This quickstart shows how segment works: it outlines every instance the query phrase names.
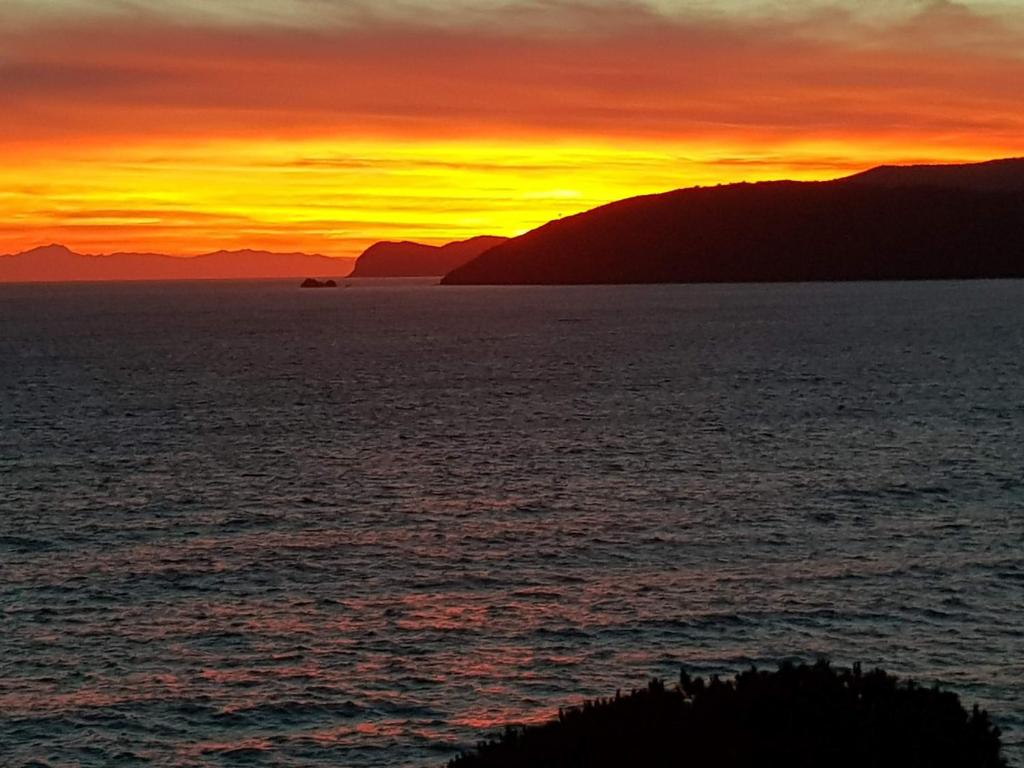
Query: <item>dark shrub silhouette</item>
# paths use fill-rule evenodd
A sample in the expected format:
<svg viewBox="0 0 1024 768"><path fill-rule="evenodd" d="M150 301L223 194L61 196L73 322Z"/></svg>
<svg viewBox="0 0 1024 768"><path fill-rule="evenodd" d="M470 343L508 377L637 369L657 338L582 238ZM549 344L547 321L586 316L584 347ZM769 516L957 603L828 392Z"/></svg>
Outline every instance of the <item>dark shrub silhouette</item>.
<svg viewBox="0 0 1024 768"><path fill-rule="evenodd" d="M826 768L987 768L1007 765L1000 753L999 733L983 711L966 712L955 694L902 681L879 670L863 674L859 668L837 671L823 661L812 666L784 664L775 672L749 670L730 680L691 678L683 671L679 686L671 689L655 680L644 690L560 712L558 719L537 727L507 728L503 735L451 760L449 768L643 768L667 766Z"/></svg>

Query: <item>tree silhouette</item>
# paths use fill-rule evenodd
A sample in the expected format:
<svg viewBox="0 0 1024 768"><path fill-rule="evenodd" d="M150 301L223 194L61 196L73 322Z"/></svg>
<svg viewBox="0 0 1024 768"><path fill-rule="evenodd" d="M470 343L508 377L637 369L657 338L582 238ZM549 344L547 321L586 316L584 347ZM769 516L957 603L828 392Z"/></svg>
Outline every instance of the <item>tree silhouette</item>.
<svg viewBox="0 0 1024 768"><path fill-rule="evenodd" d="M955 694L902 681L878 669L864 674L858 664L851 670L836 670L823 660L813 665L783 663L777 671L749 670L730 680L694 678L682 671L678 685L670 689L656 679L645 689L560 712L558 719L536 727L508 728L496 739L480 743L475 751L462 754L449 762L449 768L660 768L664 766L738 768L1004 768L998 730L977 706L968 714Z"/></svg>

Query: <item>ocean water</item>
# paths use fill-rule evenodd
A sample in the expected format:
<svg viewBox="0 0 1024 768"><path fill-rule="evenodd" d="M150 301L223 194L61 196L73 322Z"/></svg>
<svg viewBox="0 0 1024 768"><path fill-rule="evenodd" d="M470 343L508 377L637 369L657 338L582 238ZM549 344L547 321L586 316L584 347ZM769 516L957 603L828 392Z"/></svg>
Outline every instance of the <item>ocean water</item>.
<svg viewBox="0 0 1024 768"><path fill-rule="evenodd" d="M288 282L0 286L0 766L437 766L502 723L543 720L565 706L687 669L700 674L823 656L943 684L993 713L1015 766L1024 759L1024 282L537 288L451 288L397 280L312 292Z"/></svg>

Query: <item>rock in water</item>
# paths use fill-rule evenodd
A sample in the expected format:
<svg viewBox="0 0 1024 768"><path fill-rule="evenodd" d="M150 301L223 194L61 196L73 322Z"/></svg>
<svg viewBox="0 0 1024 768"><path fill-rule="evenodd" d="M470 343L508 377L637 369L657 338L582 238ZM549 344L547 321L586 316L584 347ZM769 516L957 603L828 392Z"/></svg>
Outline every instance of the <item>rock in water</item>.
<svg viewBox="0 0 1024 768"><path fill-rule="evenodd" d="M332 288L337 287L337 283L333 280L327 280L322 282L313 278L307 278L301 283L300 287L305 288Z"/></svg>

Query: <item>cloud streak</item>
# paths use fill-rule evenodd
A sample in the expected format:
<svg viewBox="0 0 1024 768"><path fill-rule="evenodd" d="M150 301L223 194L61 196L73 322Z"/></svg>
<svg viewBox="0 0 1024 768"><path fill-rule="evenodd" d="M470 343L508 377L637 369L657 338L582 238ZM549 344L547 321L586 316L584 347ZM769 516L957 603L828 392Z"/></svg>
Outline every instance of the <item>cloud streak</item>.
<svg viewBox="0 0 1024 768"><path fill-rule="evenodd" d="M647 5L544 4L542 16L566 15L556 35L525 35L521 7L491 9L486 26L443 28L365 19L361 24L316 30L270 26L179 25L147 15L124 14L113 21L79 20L77 25L50 24L1 34L0 91L8 117L0 129L0 139L178 136L322 135L417 136L472 135L729 136L756 131L770 138L820 134L927 135L971 134L1003 142L1024 126L1016 104L1024 79L1023 39L1014 23L948 3L935 3L881 31L837 8L821 16L779 20L664 15Z"/></svg>

